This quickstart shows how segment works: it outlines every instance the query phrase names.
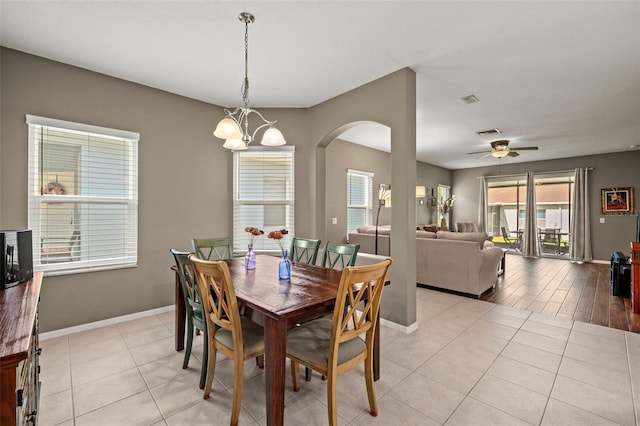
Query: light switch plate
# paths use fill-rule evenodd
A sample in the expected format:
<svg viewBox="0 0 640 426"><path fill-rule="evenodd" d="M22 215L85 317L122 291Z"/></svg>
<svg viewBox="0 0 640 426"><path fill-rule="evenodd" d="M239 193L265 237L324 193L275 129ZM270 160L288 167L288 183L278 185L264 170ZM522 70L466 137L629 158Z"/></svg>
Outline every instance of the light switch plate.
<svg viewBox="0 0 640 426"><path fill-rule="evenodd" d="M603 217L600 218L600 223L603 224L605 223L605 218Z"/></svg>
<svg viewBox="0 0 640 426"><path fill-rule="evenodd" d="M339 222L338 221L337 218L332 218L332 224L335 225Z"/></svg>

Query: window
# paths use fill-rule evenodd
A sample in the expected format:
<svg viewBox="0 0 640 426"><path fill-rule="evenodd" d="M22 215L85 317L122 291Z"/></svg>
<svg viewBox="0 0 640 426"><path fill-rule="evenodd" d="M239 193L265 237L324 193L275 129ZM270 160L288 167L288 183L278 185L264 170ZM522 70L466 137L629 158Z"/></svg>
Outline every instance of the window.
<svg viewBox="0 0 640 426"><path fill-rule="evenodd" d="M358 227L360 227L371 224L373 205L373 173L349 169L347 172L347 233L356 233Z"/></svg>
<svg viewBox="0 0 640 426"><path fill-rule="evenodd" d="M137 191L138 133L99 127L47 118L27 115L27 122L29 126L29 174L28 221L34 237L34 266L50 275L75 273L137 266L137 216L138 198Z"/></svg>
<svg viewBox="0 0 640 426"><path fill-rule="evenodd" d="M233 151L234 167L233 200L233 252L245 252L250 241L248 233L243 230L247 227L258 227L264 231L265 235L254 240L254 249L264 251L280 251L278 243L267 237L268 232L274 230L285 229L289 231L288 238L282 242L284 247L288 246L291 236L295 235L294 224L294 146L286 146L278 148L250 147L247 151Z"/></svg>

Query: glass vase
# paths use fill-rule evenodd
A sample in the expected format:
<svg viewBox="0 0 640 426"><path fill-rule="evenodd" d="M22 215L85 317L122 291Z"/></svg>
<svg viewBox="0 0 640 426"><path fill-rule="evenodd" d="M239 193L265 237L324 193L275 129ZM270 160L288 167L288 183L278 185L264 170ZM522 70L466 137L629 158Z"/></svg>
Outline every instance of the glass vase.
<svg viewBox="0 0 640 426"><path fill-rule="evenodd" d="M253 250L253 244L249 244L248 247L248 251L246 255L245 256L245 268L248 270L254 270L256 267L256 258L255 254Z"/></svg>
<svg viewBox="0 0 640 426"><path fill-rule="evenodd" d="M279 267L279 279L282 280L286 280L290 279L290 276L291 264L288 258L288 255L287 250L282 250L282 259L280 260Z"/></svg>

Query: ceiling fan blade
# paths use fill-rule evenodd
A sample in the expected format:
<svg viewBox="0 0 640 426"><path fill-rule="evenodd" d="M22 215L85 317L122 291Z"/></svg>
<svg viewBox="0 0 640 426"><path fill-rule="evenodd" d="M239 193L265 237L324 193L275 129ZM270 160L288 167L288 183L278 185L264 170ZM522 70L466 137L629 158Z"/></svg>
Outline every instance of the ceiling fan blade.
<svg viewBox="0 0 640 426"><path fill-rule="evenodd" d="M510 151L507 155L511 157L516 157L520 155L518 152L514 151Z"/></svg>
<svg viewBox="0 0 640 426"><path fill-rule="evenodd" d="M487 157L491 155L491 152L487 152L482 155L475 158L478 159L479 159Z"/></svg>
<svg viewBox="0 0 640 426"><path fill-rule="evenodd" d="M538 147L516 147L512 149L519 150L538 150Z"/></svg>
<svg viewBox="0 0 640 426"><path fill-rule="evenodd" d="M471 152L467 153L468 155L481 154L489 154L492 152L490 151L481 151L477 152Z"/></svg>

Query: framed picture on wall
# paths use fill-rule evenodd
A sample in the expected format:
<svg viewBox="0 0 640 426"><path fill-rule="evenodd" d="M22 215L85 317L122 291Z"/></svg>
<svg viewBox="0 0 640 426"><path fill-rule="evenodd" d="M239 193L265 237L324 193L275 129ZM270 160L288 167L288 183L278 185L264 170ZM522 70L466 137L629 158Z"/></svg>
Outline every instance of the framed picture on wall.
<svg viewBox="0 0 640 426"><path fill-rule="evenodd" d="M627 187L623 188L611 188L601 189L602 214L628 214L634 211L634 200L633 187Z"/></svg>

